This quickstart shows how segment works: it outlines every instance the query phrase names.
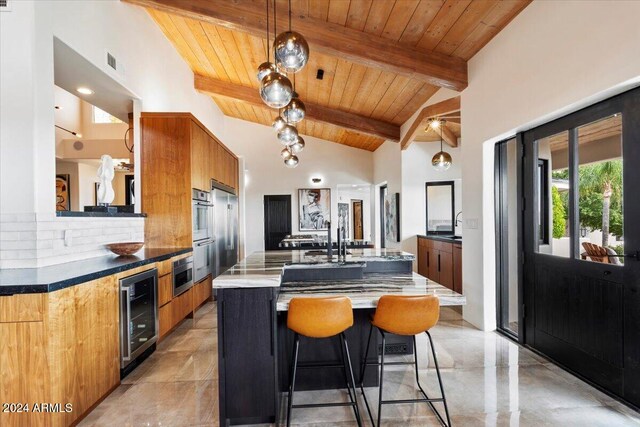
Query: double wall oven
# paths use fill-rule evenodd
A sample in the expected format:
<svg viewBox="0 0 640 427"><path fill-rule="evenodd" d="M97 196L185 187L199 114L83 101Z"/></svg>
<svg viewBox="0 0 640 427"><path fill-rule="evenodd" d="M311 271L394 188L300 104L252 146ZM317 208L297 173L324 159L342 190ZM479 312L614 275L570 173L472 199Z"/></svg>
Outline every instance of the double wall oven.
<svg viewBox="0 0 640 427"><path fill-rule="evenodd" d="M213 268L213 252L215 240L214 233L214 206L209 192L193 189L192 197L193 213L193 246L194 250L193 261L193 269L194 273L193 282L197 283L212 272Z"/></svg>

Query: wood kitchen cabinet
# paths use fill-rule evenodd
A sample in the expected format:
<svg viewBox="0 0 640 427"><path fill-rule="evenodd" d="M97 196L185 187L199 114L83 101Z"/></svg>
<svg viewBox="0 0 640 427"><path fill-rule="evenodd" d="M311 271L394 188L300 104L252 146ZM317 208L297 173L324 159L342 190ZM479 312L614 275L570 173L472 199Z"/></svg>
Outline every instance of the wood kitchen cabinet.
<svg viewBox="0 0 640 427"><path fill-rule="evenodd" d="M455 243L431 239L426 237L418 236L418 273L444 286L462 294L461 243L457 242Z"/></svg>
<svg viewBox="0 0 640 427"><path fill-rule="evenodd" d="M141 157L142 211L148 215L145 224L145 239L147 247L155 248L164 247L190 247L192 243L192 214L191 209L192 187L206 191L211 190L211 180L218 182L224 189L237 194L238 190L238 158L228 149L190 113L142 113L140 122L141 134Z"/></svg>

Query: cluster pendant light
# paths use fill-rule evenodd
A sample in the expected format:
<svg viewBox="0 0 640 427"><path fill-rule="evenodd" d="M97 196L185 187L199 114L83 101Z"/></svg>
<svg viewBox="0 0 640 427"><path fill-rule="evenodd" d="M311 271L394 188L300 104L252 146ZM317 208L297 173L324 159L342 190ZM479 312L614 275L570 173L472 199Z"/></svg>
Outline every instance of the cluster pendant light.
<svg viewBox="0 0 640 427"><path fill-rule="evenodd" d="M291 0L289 0L289 29L276 36L276 0L273 0L274 36L273 50L274 56L273 62L270 61L269 26L269 4L270 0L266 0L267 26L267 60L258 67L257 76L260 86L260 97L270 107L279 109L278 115L274 120L272 126L280 143L285 146L280 153L285 165L292 168L298 165L299 160L296 154L300 153L305 146L305 142L299 135L295 125L304 119L306 111L305 106L295 91L295 74L293 85L285 73L298 73L306 64L309 58L309 46L302 35L291 30Z"/></svg>

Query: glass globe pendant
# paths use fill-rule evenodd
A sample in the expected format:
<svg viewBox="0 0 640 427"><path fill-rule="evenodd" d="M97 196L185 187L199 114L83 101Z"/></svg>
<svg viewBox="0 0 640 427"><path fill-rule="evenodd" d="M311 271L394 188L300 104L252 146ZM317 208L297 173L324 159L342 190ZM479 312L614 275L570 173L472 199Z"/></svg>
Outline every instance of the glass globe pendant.
<svg viewBox="0 0 640 427"><path fill-rule="evenodd" d="M260 94L261 98L269 107L276 108L282 108L286 106L291 102L293 90L290 80L285 76L277 72L273 72L266 75L261 81Z"/></svg>
<svg viewBox="0 0 640 427"><path fill-rule="evenodd" d="M297 142L299 136L296 128L290 124L286 124L278 133L277 136L278 140L285 146L290 146Z"/></svg>
<svg viewBox="0 0 640 427"><path fill-rule="evenodd" d="M285 69L286 71L295 73L301 70L307 64L309 57L309 48L308 44L302 35L294 31L285 31L277 36L274 41L273 47L275 55L275 61L278 67Z"/></svg>
<svg viewBox="0 0 640 427"><path fill-rule="evenodd" d="M267 75L277 71L276 66L272 63L268 61L259 65L257 73L257 78L258 82L262 82L262 81Z"/></svg>
<svg viewBox="0 0 640 427"><path fill-rule="evenodd" d="M445 126L441 122L439 128L440 126L441 134L440 132L441 140L441 144L440 151L433 156L432 161L432 166L438 171L445 171L449 169L452 163L452 159L450 154L442 150L443 149L442 126Z"/></svg>
<svg viewBox="0 0 640 427"><path fill-rule="evenodd" d="M287 123L279 114L274 120L272 124L272 126L275 131L279 131L282 130Z"/></svg>
<svg viewBox="0 0 640 427"><path fill-rule="evenodd" d="M286 166L290 168L294 168L298 165L299 161L298 157L295 155L291 155L291 156L285 159L284 162Z"/></svg>
<svg viewBox="0 0 640 427"><path fill-rule="evenodd" d="M298 137L295 143L288 147L288 148L293 154L297 154L301 152L304 148L306 144L302 137L298 136Z"/></svg>
<svg viewBox="0 0 640 427"><path fill-rule="evenodd" d="M285 160L292 156L294 154L290 151L289 147L284 147L280 153L280 154L284 161Z"/></svg>
<svg viewBox="0 0 640 427"><path fill-rule="evenodd" d="M435 169L439 171L445 171L449 169L452 163L452 159L449 153L444 151L440 151L433 156L432 160L432 164Z"/></svg>
<svg viewBox="0 0 640 427"><path fill-rule="evenodd" d="M284 118L290 123L297 123L304 119L306 113L306 109L304 103L299 99L298 95L294 90L291 101L283 111Z"/></svg>

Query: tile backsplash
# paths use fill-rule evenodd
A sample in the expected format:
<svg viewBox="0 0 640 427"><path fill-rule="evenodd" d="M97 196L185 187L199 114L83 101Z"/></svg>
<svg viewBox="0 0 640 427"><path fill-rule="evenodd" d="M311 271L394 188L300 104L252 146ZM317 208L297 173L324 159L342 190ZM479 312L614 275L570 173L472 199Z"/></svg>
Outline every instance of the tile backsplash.
<svg viewBox="0 0 640 427"><path fill-rule="evenodd" d="M144 218L86 217L58 217L53 214L0 214L0 268L29 268L46 266L106 255L112 253L105 247L107 243L144 240Z"/></svg>

